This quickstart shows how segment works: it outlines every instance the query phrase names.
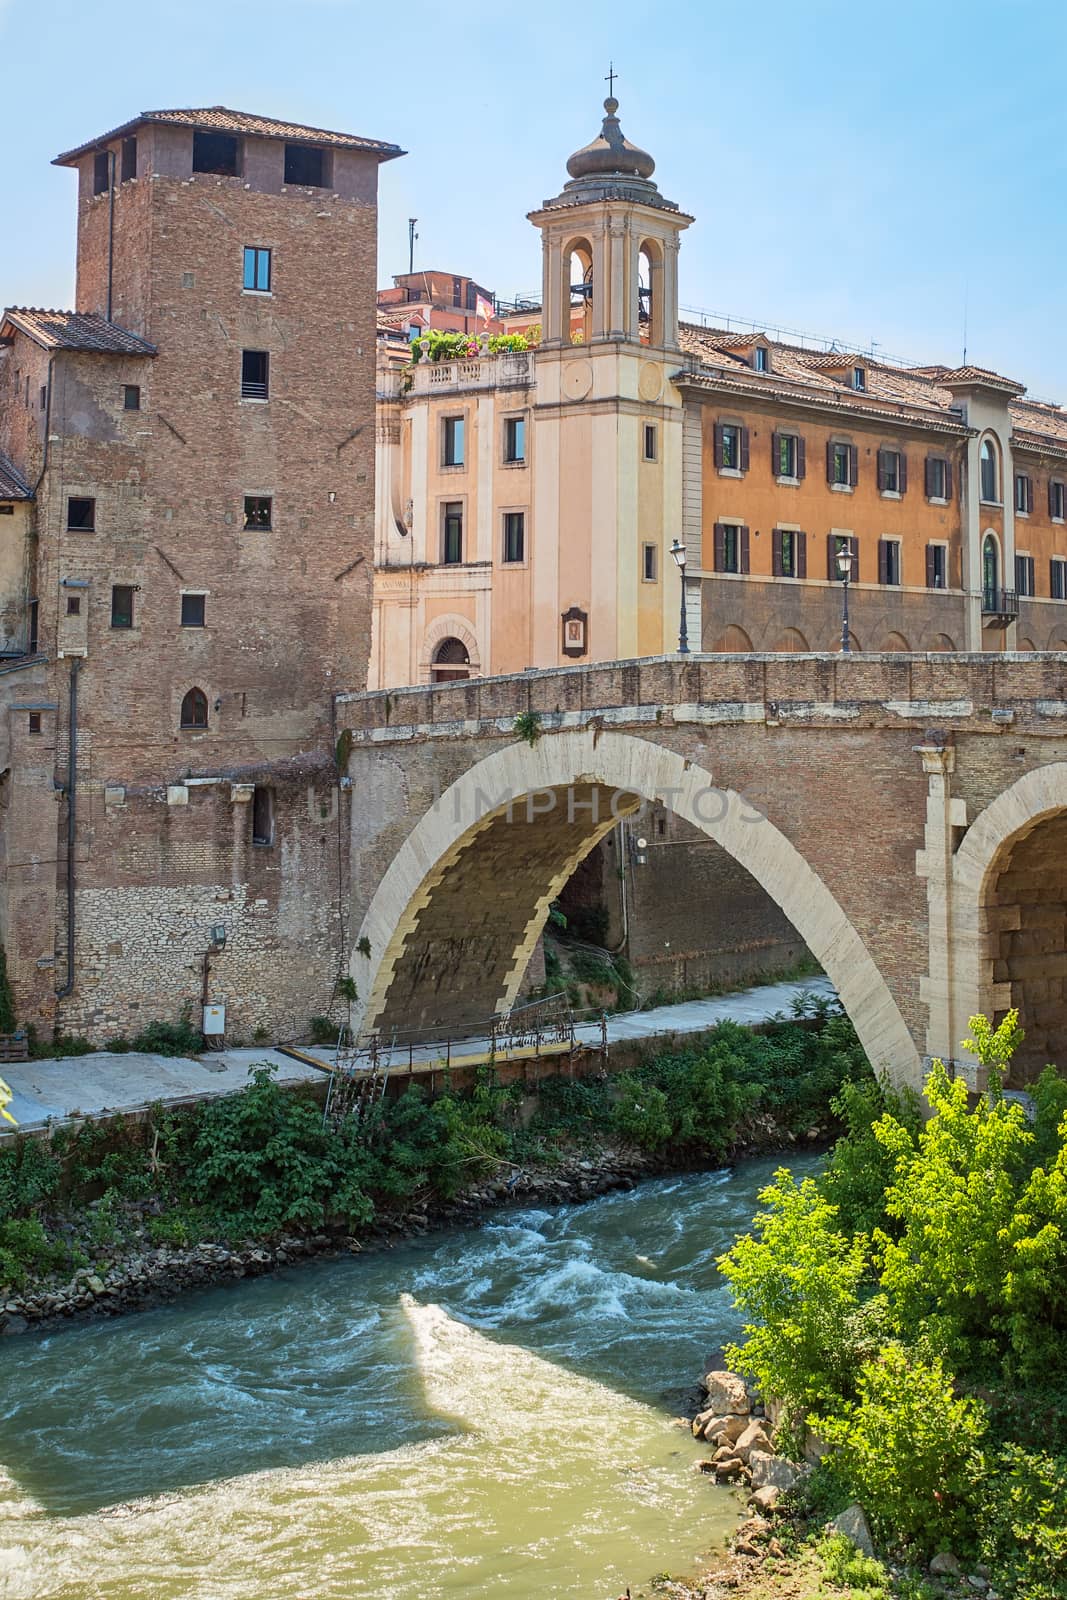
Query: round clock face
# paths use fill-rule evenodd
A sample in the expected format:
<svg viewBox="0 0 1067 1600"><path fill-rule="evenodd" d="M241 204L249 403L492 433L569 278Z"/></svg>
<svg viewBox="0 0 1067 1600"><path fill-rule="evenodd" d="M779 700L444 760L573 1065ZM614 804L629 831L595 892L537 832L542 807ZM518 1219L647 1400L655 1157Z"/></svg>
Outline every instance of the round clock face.
<svg viewBox="0 0 1067 1600"><path fill-rule="evenodd" d="M569 400L580 400L589 394L593 383L593 375L590 363L584 360L574 360L565 365L562 375L562 397Z"/></svg>
<svg viewBox="0 0 1067 1600"><path fill-rule="evenodd" d="M662 388L662 373L659 366L651 362L646 362L641 366L638 382L638 388L640 399L650 402L659 398Z"/></svg>

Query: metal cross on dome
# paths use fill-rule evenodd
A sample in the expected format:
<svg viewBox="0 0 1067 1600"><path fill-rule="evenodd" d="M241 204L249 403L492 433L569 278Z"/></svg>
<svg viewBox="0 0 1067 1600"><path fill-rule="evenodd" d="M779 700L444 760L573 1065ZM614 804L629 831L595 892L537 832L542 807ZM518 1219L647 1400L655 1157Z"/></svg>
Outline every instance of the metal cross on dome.
<svg viewBox="0 0 1067 1600"><path fill-rule="evenodd" d="M609 96L614 99L614 82L618 74L615 73L613 63L609 61L609 73L604 80L609 82Z"/></svg>

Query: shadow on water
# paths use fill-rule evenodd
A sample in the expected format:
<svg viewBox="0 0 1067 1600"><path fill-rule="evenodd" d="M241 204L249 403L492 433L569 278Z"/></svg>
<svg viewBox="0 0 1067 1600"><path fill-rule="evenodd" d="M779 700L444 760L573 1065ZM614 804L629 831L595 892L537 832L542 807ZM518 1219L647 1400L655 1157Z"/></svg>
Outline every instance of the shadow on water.
<svg viewBox="0 0 1067 1600"><path fill-rule="evenodd" d="M485 1341L518 1348L512 1366L526 1353L556 1367L561 1388L571 1375L668 1413L682 1385L698 1376L704 1356L738 1330L715 1260L747 1224L777 1161L760 1159L732 1171L664 1179L584 1205L500 1212L481 1229L448 1231L388 1252L309 1266L206 1291L154 1312L7 1343L0 1387L0 1458L22 1490L49 1516L81 1516L137 1497L165 1494L225 1479L416 1448L478 1432L503 1390L520 1437L524 1406L534 1407L530 1381L508 1386L508 1358L494 1364ZM462 1402L442 1405L427 1380L425 1329L412 1320L412 1306L441 1306L446 1322L467 1324L481 1339L465 1356ZM797 1172L815 1170L816 1157L790 1159Z"/></svg>

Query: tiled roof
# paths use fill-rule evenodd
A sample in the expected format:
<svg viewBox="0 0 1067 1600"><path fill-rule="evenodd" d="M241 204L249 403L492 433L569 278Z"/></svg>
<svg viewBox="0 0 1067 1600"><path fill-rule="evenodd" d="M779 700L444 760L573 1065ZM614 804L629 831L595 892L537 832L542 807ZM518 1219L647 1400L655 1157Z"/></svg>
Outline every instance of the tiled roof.
<svg viewBox="0 0 1067 1600"><path fill-rule="evenodd" d="M157 349L145 340L96 314L37 308L8 308L3 314L1 325L10 324L47 349L62 349L84 352L154 356Z"/></svg>
<svg viewBox="0 0 1067 1600"><path fill-rule="evenodd" d="M1014 380L990 370L968 365L956 369L942 370L941 380L946 383L962 384L971 383L987 384L997 388L1009 388L1020 392L1025 387Z"/></svg>
<svg viewBox="0 0 1067 1600"><path fill-rule="evenodd" d="M305 142L379 154L384 161L406 153L394 144L238 111L220 106L206 108L145 111L131 121L56 157L53 165L71 165L85 154L147 123L169 124L223 133L248 134L266 138Z"/></svg>
<svg viewBox="0 0 1067 1600"><path fill-rule="evenodd" d="M28 484L7 457L0 453L0 500L32 499L32 492Z"/></svg>

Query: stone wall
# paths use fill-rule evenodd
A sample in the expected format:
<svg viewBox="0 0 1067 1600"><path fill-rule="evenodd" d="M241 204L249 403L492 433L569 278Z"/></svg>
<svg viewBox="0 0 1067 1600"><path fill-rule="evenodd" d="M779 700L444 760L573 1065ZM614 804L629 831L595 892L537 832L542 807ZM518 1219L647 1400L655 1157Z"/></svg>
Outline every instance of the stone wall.
<svg viewBox="0 0 1067 1600"><path fill-rule="evenodd" d="M1031 1082L1050 1060L1067 1070L1067 1061L1062 1054L1067 1035L1067 816L1061 815L1039 825L1017 842L996 880L993 902L988 913L992 940L993 982L1010 986L1010 1003L1019 1010L1026 1036L1012 1066L1012 1081Z"/></svg>

